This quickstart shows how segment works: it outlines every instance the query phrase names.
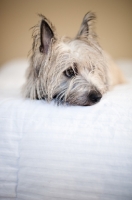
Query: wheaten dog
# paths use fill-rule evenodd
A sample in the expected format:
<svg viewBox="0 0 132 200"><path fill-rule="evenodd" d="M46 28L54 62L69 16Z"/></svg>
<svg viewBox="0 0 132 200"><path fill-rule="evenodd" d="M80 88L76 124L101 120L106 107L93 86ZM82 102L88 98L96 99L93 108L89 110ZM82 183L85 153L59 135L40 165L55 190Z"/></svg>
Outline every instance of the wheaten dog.
<svg viewBox="0 0 132 200"><path fill-rule="evenodd" d="M35 99L43 99L49 101L54 100L59 104L64 103L74 105L80 105L87 106L92 105L100 101L102 95L115 85L124 82L124 78L119 70L108 55L103 51L99 44L97 40L97 36L92 28L92 23L96 18L94 13L88 12L84 17L82 23L78 32L75 38L63 37L58 37L55 28L47 18L40 14L41 19L39 23L33 28L33 38L32 53L30 61L30 65L27 74L27 80L23 88L24 96L28 98Z"/></svg>

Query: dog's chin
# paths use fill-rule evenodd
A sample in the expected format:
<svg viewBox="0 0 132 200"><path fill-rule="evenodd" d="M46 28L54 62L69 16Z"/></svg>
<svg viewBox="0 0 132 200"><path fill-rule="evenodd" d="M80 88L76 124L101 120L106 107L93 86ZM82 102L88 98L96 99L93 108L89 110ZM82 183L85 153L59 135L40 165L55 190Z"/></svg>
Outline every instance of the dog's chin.
<svg viewBox="0 0 132 200"><path fill-rule="evenodd" d="M72 95L71 99L69 96L66 100L65 97L58 94L53 96L54 101L58 104L56 105L64 105L79 106L92 106L98 103L101 99L102 96L99 92L100 96L98 95L99 96L95 95L97 96L94 95L93 97L93 94L88 97L86 95L82 97L83 96L79 97L75 98L74 96L74 99Z"/></svg>
<svg viewBox="0 0 132 200"><path fill-rule="evenodd" d="M83 103L85 102L65 102L69 105L74 106L92 106L96 104L98 103L87 102Z"/></svg>
<svg viewBox="0 0 132 200"><path fill-rule="evenodd" d="M92 106L98 103L97 101L97 103L87 102L83 103L85 102L73 102L69 101L59 100L56 98L54 98L55 103L59 106L59 105L63 105L76 106Z"/></svg>
<svg viewBox="0 0 132 200"><path fill-rule="evenodd" d="M66 101L66 103L73 106L92 106L98 103L99 103L99 100L100 102L102 95L99 99L99 96L97 99L97 95L95 99L95 97L90 98L86 96L82 97L84 98L80 97L82 98L79 98L75 99L77 98L71 99L73 98L70 99L69 97Z"/></svg>
<svg viewBox="0 0 132 200"><path fill-rule="evenodd" d="M73 101L75 102L71 101L64 101L63 99L59 100L61 99L58 100L57 98L54 98L55 103L58 105L63 105L76 106L92 106L98 103L97 101L97 103L93 103L88 101L87 102L83 102Z"/></svg>

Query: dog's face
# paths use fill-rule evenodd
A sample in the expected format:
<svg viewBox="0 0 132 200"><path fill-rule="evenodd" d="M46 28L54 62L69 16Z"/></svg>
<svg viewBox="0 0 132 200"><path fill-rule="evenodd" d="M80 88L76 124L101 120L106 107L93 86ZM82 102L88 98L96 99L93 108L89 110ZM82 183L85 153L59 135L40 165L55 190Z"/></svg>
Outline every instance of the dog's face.
<svg viewBox="0 0 132 200"><path fill-rule="evenodd" d="M92 105L100 101L103 94L108 90L108 86L107 63L104 54L96 39L96 35L92 30L91 24L95 17L94 13L88 12L84 17L79 31L77 35L73 40L67 37L58 38L55 30L51 23L43 16L39 26L39 32L36 25L34 31L33 53L31 58L31 62L30 67L28 70L27 82L25 86L25 96L35 99L44 99L49 101L55 99L58 104L63 103L67 103L73 105L81 105L85 106Z"/></svg>

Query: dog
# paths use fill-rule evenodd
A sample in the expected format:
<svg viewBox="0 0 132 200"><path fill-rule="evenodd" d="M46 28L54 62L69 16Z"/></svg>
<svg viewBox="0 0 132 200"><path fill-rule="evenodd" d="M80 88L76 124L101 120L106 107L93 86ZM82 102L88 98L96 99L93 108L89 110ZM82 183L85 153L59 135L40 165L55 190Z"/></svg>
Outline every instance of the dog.
<svg viewBox="0 0 132 200"><path fill-rule="evenodd" d="M52 24L44 15L38 15L41 19L37 25L33 27L33 35L32 54L30 60L30 65L27 71L26 82L23 88L23 93L26 98L37 99L43 99L49 102L54 99L58 105L63 104L75 105L84 106L90 106L98 103L101 99L104 93L111 89L114 85L119 84L124 82L124 78L121 72L117 67L112 60L102 49L98 42L96 34L93 29L93 23L96 19L96 15L92 12L88 12L84 17L81 24L80 28L75 38L64 37L60 37L57 35L55 27Z"/></svg>

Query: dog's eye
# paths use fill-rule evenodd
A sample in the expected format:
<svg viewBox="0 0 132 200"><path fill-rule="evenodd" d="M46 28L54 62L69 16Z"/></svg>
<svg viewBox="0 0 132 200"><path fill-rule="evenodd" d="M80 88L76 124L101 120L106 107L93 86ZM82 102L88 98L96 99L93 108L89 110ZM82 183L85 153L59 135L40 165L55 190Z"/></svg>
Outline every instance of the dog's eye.
<svg viewBox="0 0 132 200"><path fill-rule="evenodd" d="M74 77L76 74L77 76L78 71L77 70L77 66L76 68L75 64L73 68L71 67L64 71L64 75L69 78Z"/></svg>

